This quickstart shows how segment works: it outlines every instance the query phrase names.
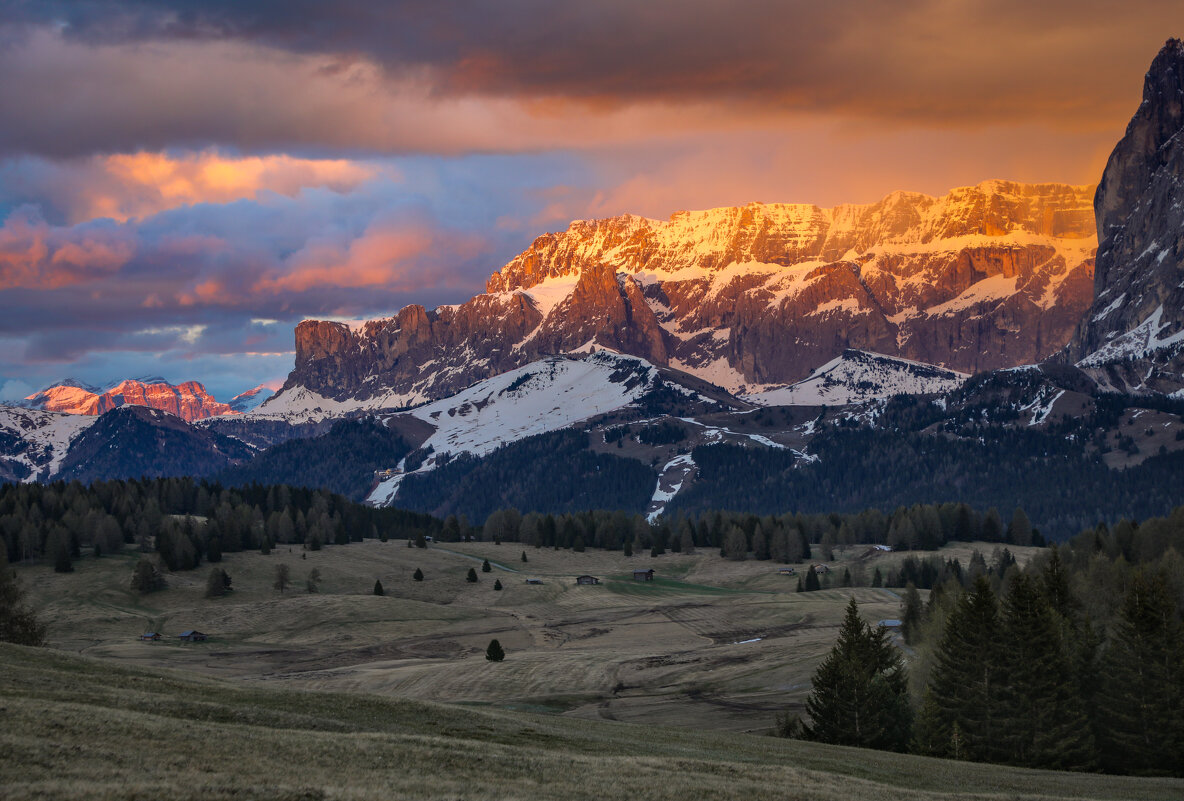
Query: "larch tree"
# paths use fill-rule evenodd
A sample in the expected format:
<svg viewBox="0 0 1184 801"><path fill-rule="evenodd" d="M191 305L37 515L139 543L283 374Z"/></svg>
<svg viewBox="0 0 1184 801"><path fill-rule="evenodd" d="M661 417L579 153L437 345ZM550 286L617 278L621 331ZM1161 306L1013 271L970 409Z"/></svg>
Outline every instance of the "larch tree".
<svg viewBox="0 0 1184 801"><path fill-rule="evenodd" d="M39 646L44 645L45 628L27 604L23 589L20 585L14 570L10 567L4 548L0 548L0 641L29 646Z"/></svg>

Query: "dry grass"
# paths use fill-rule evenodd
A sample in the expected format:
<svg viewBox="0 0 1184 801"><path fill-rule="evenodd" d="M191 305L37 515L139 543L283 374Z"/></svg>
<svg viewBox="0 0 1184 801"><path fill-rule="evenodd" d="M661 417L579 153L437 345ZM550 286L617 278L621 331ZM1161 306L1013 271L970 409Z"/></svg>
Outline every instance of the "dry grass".
<svg viewBox="0 0 1184 801"><path fill-rule="evenodd" d="M521 563L522 545L474 543L408 549L404 542L368 542L308 553L282 548L265 557L257 553L228 554L221 566L232 576L234 593L221 599L203 598L208 567L168 576L169 590L142 597L130 591L129 580L137 555L80 560L74 574L58 575L45 566L20 569L56 647L129 665L166 668L297 688L372 693L445 702L470 702L558 712L577 718L602 718L751 732L767 732L779 710L800 708L813 670L831 645L847 598L856 596L870 621L898 615L899 600L892 591L861 588L795 594L796 577L779 576L771 562L729 562L712 553L626 557L619 552L526 549L529 562ZM282 595L271 588L276 564L288 564L294 587ZM492 666L482 658L487 643L496 636L511 658ZM208 643L181 645L173 635L190 627L212 635ZM323 575L319 594L304 593L304 579L314 566ZM155 644L138 643L136 636L148 628L164 632L166 641ZM632 582L633 568L655 567L657 582ZM574 577L586 573L603 578L600 586L575 586ZM386 597L371 595L375 578L382 580ZM478 568L478 584L464 581L470 567ZM479 571L485 557L497 566L488 575ZM424 583L410 580L417 566L427 575ZM899 556L885 553L872 558L885 564ZM543 585L526 585L526 577L541 578ZM505 590L495 593L492 582L500 578Z"/></svg>
<svg viewBox="0 0 1184 801"><path fill-rule="evenodd" d="M580 720L495 709L468 709L369 695L295 691L123 666L46 650L0 645L0 793L6 799L433 799L482 798L513 799L851 799L1139 799L1168 801L1184 795L1184 782L1052 773L950 762L758 737Z"/></svg>

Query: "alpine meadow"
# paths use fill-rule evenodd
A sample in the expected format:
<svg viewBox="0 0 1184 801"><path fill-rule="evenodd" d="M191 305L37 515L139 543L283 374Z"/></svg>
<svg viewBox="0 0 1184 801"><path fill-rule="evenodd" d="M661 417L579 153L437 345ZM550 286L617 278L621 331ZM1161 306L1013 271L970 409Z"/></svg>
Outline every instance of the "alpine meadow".
<svg viewBox="0 0 1184 801"><path fill-rule="evenodd" d="M0 798L39 800L695 799L1176 801L1184 796L1184 40L1184 9L1177 2L727 3L720 0L477 3L0 0L0 639Z"/></svg>

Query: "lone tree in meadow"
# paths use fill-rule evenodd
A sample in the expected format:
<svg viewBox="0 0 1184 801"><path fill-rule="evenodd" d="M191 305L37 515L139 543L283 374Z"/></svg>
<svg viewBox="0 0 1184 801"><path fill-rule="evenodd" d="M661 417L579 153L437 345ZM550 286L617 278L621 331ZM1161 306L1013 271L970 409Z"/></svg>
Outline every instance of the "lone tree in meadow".
<svg viewBox="0 0 1184 801"><path fill-rule="evenodd" d="M414 581L421 582L424 580L424 575L421 569L417 568L414 572L412 577Z"/></svg>
<svg viewBox="0 0 1184 801"><path fill-rule="evenodd" d="M212 568L208 577L205 594L207 598L221 597L227 594L231 588L231 579L224 569L218 568Z"/></svg>
<svg viewBox="0 0 1184 801"><path fill-rule="evenodd" d="M912 719L906 675L900 652L890 643L885 628L870 626L862 620L855 599L850 599L836 644L813 676L813 689L805 704L811 722L803 727L803 737L827 743L890 750L903 750L909 742Z"/></svg>
<svg viewBox="0 0 1184 801"><path fill-rule="evenodd" d="M321 575L318 568L313 568L308 575L306 583L306 591L311 594L319 592L319 586L321 579Z"/></svg>
<svg viewBox="0 0 1184 801"><path fill-rule="evenodd" d="M275 566L275 577L273 587L282 594L290 584L290 570L287 564L279 564Z"/></svg>
<svg viewBox="0 0 1184 801"><path fill-rule="evenodd" d="M501 591L503 588L499 578L497 581L496 579L493 588L496 591Z"/></svg>
<svg viewBox="0 0 1184 801"><path fill-rule="evenodd" d="M23 591L14 572L10 567L4 549L0 547L0 641L30 646L40 646L44 644L45 627L38 621L32 610L27 607Z"/></svg>
<svg viewBox="0 0 1184 801"><path fill-rule="evenodd" d="M466 581L470 583L475 583L479 580L474 568L470 568L466 577Z"/></svg>
<svg viewBox="0 0 1184 801"><path fill-rule="evenodd" d="M521 561L524 563L528 562L528 560L527 555L525 551L522 551L521 556Z"/></svg>
<svg viewBox="0 0 1184 801"><path fill-rule="evenodd" d="M482 572L488 573L491 572L491 566L489 560L485 559L482 565Z"/></svg>
<svg viewBox="0 0 1184 801"><path fill-rule="evenodd" d="M376 579L373 590L373 594L376 596L384 596L384 589L382 584L380 580Z"/></svg>
<svg viewBox="0 0 1184 801"><path fill-rule="evenodd" d="M141 594L144 594L164 589L166 585L165 579L158 568L156 562L152 558L146 557L140 559L134 570L130 588Z"/></svg>
<svg viewBox="0 0 1184 801"><path fill-rule="evenodd" d="M505 652L497 639L492 639L487 648L485 657L487 661L500 662L504 660L505 656Z"/></svg>

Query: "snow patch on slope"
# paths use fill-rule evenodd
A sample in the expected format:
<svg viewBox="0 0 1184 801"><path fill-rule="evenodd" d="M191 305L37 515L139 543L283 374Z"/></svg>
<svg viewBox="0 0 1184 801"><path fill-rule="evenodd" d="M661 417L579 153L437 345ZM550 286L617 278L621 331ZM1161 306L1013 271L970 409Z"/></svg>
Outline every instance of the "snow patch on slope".
<svg viewBox="0 0 1184 801"><path fill-rule="evenodd" d="M415 472L422 473L435 469L445 454L483 456L509 442L565 428L596 415L622 408L653 389L658 379L658 369L643 359L602 352L579 358L550 357L482 381L453 396L423 406L406 413L436 427L422 447L433 452ZM381 483L368 499L371 504L384 505L392 502L405 475L397 475Z"/></svg>
<svg viewBox="0 0 1184 801"><path fill-rule="evenodd" d="M27 409L11 406L0 406L0 432L20 439L25 445L23 451L3 455L7 460L25 465L32 471L27 481L47 479L56 473L65 457L73 440L83 431L99 419L95 416Z"/></svg>
<svg viewBox="0 0 1184 801"><path fill-rule="evenodd" d="M1164 310L1162 303L1141 324L1116 338L1077 363L1077 367L1098 367L1110 362L1148 357L1155 352L1184 343L1184 328L1163 338L1160 333L1171 324L1162 322Z"/></svg>
<svg viewBox="0 0 1184 801"><path fill-rule="evenodd" d="M957 388L968 378L966 374L922 363L861 351L849 350L816 370L814 375L790 386L744 396L746 400L763 405L846 405L899 394L941 394Z"/></svg>

